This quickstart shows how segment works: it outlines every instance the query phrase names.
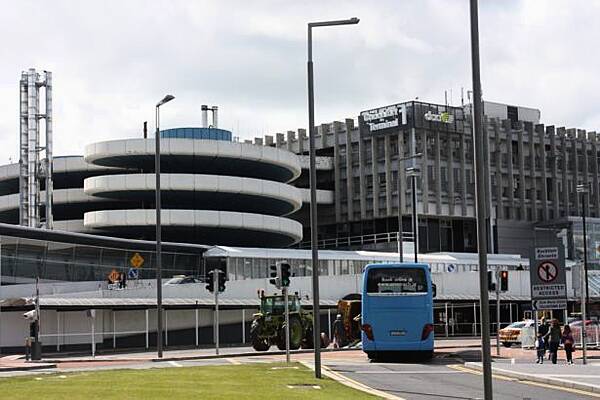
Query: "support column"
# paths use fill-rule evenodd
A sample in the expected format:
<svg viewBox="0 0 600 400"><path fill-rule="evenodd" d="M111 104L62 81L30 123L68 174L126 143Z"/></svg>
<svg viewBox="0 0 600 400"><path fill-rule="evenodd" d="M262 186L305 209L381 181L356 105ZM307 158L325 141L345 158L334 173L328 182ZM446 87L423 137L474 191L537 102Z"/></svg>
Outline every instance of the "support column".
<svg viewBox="0 0 600 400"><path fill-rule="evenodd" d="M379 188L380 188L378 168L378 147L377 143L379 138L374 135L371 139L371 168L373 188L372 189L372 196L373 218L379 218Z"/></svg>
<svg viewBox="0 0 600 400"><path fill-rule="evenodd" d="M245 310L246 309L242 308L242 343L244 344L246 343L246 339L245 316Z"/></svg>
<svg viewBox="0 0 600 400"><path fill-rule="evenodd" d="M149 311L147 308L145 311L145 348L148 349L149 349Z"/></svg>
<svg viewBox="0 0 600 400"><path fill-rule="evenodd" d="M198 347L199 345L199 337L198 314L198 304L196 301L196 307L194 311L195 313L195 346Z"/></svg>
<svg viewBox="0 0 600 400"><path fill-rule="evenodd" d="M115 310L111 310L112 316L112 333L113 345L113 349L116 349L116 319Z"/></svg>
<svg viewBox="0 0 600 400"><path fill-rule="evenodd" d="M57 352L60 352L61 332L60 326L61 322L60 313L57 309L56 311L56 315L57 329L56 349Z"/></svg>
<svg viewBox="0 0 600 400"><path fill-rule="evenodd" d="M543 220L549 220L548 199L547 170L546 147L545 132L543 124L536 124L535 129L540 145L540 152L541 174L541 190L542 214Z"/></svg>
<svg viewBox="0 0 600 400"><path fill-rule="evenodd" d="M347 201L347 221L354 221L354 179L352 159L353 155L352 148L352 137L353 119L345 119L346 131L346 179Z"/></svg>
<svg viewBox="0 0 600 400"><path fill-rule="evenodd" d="M331 309L329 308L327 309L328 315L327 313L328 319L328 337L331 338L332 338L331 333Z"/></svg>
<svg viewBox="0 0 600 400"><path fill-rule="evenodd" d="M386 180L385 196L386 212L385 214L388 218L393 216L392 189L398 186L397 183L392 182L391 161L391 140L389 135L386 135L384 139L384 145L385 149L384 154L385 159L384 164Z"/></svg>
<svg viewBox="0 0 600 400"><path fill-rule="evenodd" d="M441 170L440 137L440 131L436 129L435 134L435 145L434 164L435 186L436 215L440 215L442 213L441 204L442 191L441 184L442 186Z"/></svg>

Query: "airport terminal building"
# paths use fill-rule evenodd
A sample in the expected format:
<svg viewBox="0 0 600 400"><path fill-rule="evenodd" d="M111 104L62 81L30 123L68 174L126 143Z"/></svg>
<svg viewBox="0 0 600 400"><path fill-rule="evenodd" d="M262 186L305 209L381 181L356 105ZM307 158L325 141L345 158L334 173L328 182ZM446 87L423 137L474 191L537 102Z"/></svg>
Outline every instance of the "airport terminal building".
<svg viewBox="0 0 600 400"><path fill-rule="evenodd" d="M411 176L416 175L419 252L472 252L476 251L475 184L470 105L453 106L411 101L360 112L359 117L319 125L316 132L319 248L396 250L400 203L405 241L412 240L412 199ZM211 245L308 248L309 244L308 138L304 129L239 142L226 130L205 126L198 128L179 128L162 131L162 214L164 240ZM582 202L575 189L578 184L591 185L587 203L589 248L593 250L600 241L600 215L598 137L596 133L541 124L539 110L485 101L486 165L488 204L486 212L492 234L491 249L497 253L520 254L526 258L537 235L545 231L561 232L570 259L582 259L583 241L581 218ZM82 156L53 158L53 229L146 240L154 240L154 138L137 138L88 144ZM0 222L19 223L19 164L0 166ZM589 258L597 264L600 251L590 250Z"/></svg>

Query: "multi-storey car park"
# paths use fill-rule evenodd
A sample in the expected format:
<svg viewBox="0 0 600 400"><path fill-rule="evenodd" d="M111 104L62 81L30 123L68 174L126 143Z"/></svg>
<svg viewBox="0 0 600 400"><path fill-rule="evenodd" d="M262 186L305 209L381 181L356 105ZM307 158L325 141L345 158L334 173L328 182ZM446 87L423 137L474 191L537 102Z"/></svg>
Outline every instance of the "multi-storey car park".
<svg viewBox="0 0 600 400"><path fill-rule="evenodd" d="M216 128L180 128L162 131L161 176L163 237L166 241L280 247L298 242L302 236L302 228L299 222L284 217L300 209L302 202L301 191L288 183L300 175L300 164L298 156L285 150L231 141L231 132ZM54 157L54 177L53 217L55 229L141 239L154 239L155 209L154 139L140 138L94 143L86 146L84 157ZM0 168L0 218L2 222L15 223L19 222L19 164L11 164Z"/></svg>

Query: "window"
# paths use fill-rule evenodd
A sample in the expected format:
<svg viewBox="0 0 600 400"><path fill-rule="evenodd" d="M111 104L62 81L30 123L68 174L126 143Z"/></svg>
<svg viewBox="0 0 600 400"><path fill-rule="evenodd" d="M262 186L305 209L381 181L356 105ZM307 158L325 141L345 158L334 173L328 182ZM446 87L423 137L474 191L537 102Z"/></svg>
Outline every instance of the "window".
<svg viewBox="0 0 600 400"><path fill-rule="evenodd" d="M388 294L417 293L425 293L428 291L426 278L424 269L418 268L413 268L409 269L399 268L375 268L370 270L367 279L367 293Z"/></svg>
<svg viewBox="0 0 600 400"><path fill-rule="evenodd" d="M384 173L379 173L379 185L380 189L385 189L386 185L386 174Z"/></svg>

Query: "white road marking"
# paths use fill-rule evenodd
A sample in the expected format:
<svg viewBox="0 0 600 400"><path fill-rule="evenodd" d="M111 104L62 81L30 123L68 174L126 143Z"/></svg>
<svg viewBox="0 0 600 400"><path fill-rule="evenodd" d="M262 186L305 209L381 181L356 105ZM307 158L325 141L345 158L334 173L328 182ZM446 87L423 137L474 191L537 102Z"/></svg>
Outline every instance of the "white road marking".
<svg viewBox="0 0 600 400"><path fill-rule="evenodd" d="M175 367L182 367L182 365L174 361L168 361L169 364Z"/></svg>
<svg viewBox="0 0 600 400"><path fill-rule="evenodd" d="M347 371L351 373L362 374L418 374L458 374L463 373L460 371L451 370L449 371L422 371L417 370L409 371L396 371L388 370L378 371L364 370L354 371L355 372Z"/></svg>

